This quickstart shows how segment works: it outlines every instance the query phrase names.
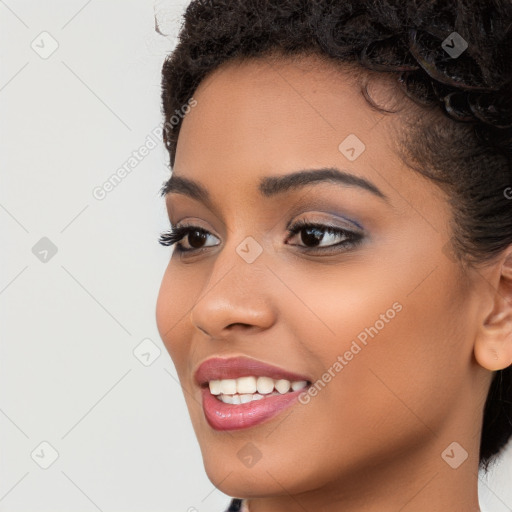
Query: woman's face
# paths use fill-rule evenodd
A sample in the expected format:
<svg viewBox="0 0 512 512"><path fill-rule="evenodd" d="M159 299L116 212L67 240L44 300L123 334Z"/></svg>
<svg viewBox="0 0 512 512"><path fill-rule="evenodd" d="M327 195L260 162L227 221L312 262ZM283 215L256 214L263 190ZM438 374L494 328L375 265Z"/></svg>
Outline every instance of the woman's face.
<svg viewBox="0 0 512 512"><path fill-rule="evenodd" d="M209 478L224 492L233 496L266 496L334 488L341 479L355 490L377 475L383 478L453 472L441 454L454 441L469 453L470 464L478 464L479 417L489 384L473 357L473 343L477 327L478 279L464 278L448 249L451 214L447 199L434 184L406 166L392 148L399 114L385 116L369 107L352 76L311 57L290 62L253 61L221 67L201 83L193 98L198 102L186 115L180 133L173 176L196 182L207 194L192 194L190 188L173 185L166 198L169 218L173 226L192 226L208 232L202 237L193 231L179 242L187 252L174 251L164 275L157 303L157 326L176 368ZM269 405L272 416L255 423L256 404L283 398L267 397L241 405L214 403L207 418L202 404L204 391L195 380L194 370L207 359L243 356L289 371L312 382L277 412ZM304 227L290 236L286 226L300 222L334 226L340 232ZM377 102L390 97L384 82L375 81L369 90ZM322 169L338 169L346 179L323 179ZM265 376L266 372L242 368L240 376ZM301 171L311 171L301 182L285 178ZM229 395L230 382L222 388Z"/></svg>

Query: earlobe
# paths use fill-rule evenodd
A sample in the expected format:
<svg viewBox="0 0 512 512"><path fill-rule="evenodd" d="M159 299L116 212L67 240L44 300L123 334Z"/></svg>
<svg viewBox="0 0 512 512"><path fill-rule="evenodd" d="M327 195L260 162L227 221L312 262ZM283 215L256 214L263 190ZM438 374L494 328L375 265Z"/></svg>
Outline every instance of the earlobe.
<svg viewBox="0 0 512 512"><path fill-rule="evenodd" d="M510 248L500 260L500 269L497 281L497 286L494 295L494 302L492 311L487 316L481 326L474 345L474 353L476 361L483 367L492 371L502 370L512 365L512 248Z"/></svg>
<svg viewBox="0 0 512 512"><path fill-rule="evenodd" d="M509 335L508 340L500 341L494 341L491 339L482 339L480 336L476 341L474 349L475 358L480 365L484 368L491 371L495 371L504 369L508 367L512 364L512 335Z"/></svg>

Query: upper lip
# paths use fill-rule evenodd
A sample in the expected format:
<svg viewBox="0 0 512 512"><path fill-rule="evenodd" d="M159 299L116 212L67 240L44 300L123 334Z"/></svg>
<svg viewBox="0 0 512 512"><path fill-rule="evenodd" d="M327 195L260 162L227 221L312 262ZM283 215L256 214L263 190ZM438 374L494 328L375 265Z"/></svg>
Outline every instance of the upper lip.
<svg viewBox="0 0 512 512"><path fill-rule="evenodd" d="M196 383L201 386L212 380L233 379L246 376L266 376L275 379L285 379L291 381L306 381L311 382L307 376L302 375L247 357L232 357L226 358L214 357L206 360L199 365L194 373Z"/></svg>

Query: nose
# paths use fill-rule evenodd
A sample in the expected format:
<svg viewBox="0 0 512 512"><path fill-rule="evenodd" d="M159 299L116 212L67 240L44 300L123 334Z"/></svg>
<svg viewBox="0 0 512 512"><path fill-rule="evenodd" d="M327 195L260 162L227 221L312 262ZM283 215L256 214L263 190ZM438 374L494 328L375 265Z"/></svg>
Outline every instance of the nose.
<svg viewBox="0 0 512 512"><path fill-rule="evenodd" d="M249 331L258 331L270 328L275 323L275 303L271 295L272 287L272 274L260 259L248 264L233 251L235 257L227 257L219 256L216 262L208 280L190 314L190 319L193 326L204 334L213 339L226 339L242 330Z"/></svg>

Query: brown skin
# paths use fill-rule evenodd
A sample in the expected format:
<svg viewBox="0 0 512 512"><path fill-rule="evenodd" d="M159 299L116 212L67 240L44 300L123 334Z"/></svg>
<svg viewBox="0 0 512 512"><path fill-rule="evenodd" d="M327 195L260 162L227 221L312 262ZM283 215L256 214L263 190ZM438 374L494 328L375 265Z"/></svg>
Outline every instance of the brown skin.
<svg viewBox="0 0 512 512"><path fill-rule="evenodd" d="M447 255L451 214L446 196L430 181L408 168L393 149L400 114L384 116L369 107L352 75L314 57L276 62L266 59L222 66L202 82L193 97L199 102L185 117L179 138L174 173L200 182L211 194L216 211L185 195L173 193L166 198L171 224L189 223L211 232L201 255L173 254L162 281L156 310L158 330L176 367L209 479L225 494L249 498L250 512L306 511L389 512L477 511L478 454L482 411L493 371L512 364L512 255L512 248L489 266L463 274L461 266ZM307 405L296 404L271 420L248 429L224 432L211 429L203 415L200 390L192 376L199 363L213 356L247 356L306 375L316 382L347 350L360 332L373 325L397 301L403 307ZM389 203L358 187L329 183L311 185L266 199L258 191L259 178L332 165L373 182L389 199ZM363 243L355 248L313 253L300 233L288 239L285 227L289 220L330 221L351 230L343 216L356 220L365 229ZM364 153L351 163L338 149L339 143L352 132L367 145ZM240 257L235 248L249 235L258 241L264 251L251 265ZM467 460L454 470L440 456L454 440L470 454ZM253 467L247 468L236 454L250 441L263 455ZM373 82L371 93L378 103L391 95L384 78ZM323 247L340 242L339 236L325 233ZM181 241L190 249L190 236Z"/></svg>

